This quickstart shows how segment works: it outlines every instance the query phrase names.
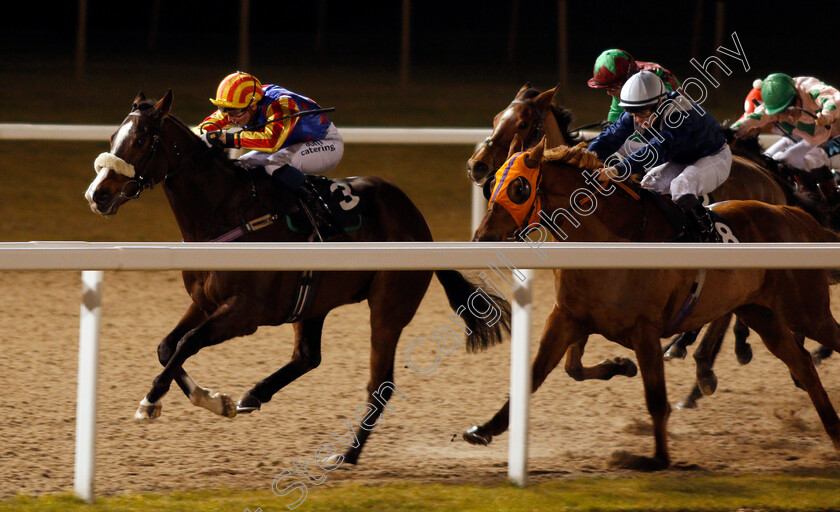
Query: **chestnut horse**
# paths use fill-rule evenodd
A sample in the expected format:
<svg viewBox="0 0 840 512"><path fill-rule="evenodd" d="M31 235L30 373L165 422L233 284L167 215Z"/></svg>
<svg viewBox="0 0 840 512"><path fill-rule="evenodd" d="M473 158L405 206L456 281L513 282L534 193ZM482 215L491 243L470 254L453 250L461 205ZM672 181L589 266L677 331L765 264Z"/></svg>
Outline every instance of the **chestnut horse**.
<svg viewBox="0 0 840 512"><path fill-rule="evenodd" d="M134 417L149 420L161 414L161 400L174 379L193 404L228 417L257 410L283 387L320 364L322 327L328 312L341 305L367 300L370 307L371 343L368 413L355 433L355 440L342 459L355 464L371 430L362 426L375 424L393 391L393 371L396 346L403 328L412 320L433 276L431 271L333 271L317 273L317 285L310 288L311 302L293 318L290 312L296 309L305 273L290 271L183 271L183 282L192 301L182 319L158 346L158 357L165 370L157 376ZM159 184L163 187L185 242L210 241L250 220L278 212L279 204L266 172L246 169L228 159L221 150L208 148L188 127L170 114L172 90L154 105L140 92L131 110L111 139L111 151L97 158L98 175L85 194L92 210L100 215L115 215L122 204ZM255 385L235 404L229 395L214 393L197 385L182 367L186 359L203 348L255 332L260 325L276 325L293 321L295 340L291 361ZM432 241L431 233L421 213L400 189L378 177L347 178L345 195L352 195L357 203L366 204L360 229L335 238L344 241ZM503 330L509 330L509 308L503 312L503 320L491 327L467 312L467 348L473 350L499 342ZM451 306L457 310L479 288L455 271L434 272L443 286ZM258 230L248 230L240 240L251 242L284 241L305 242L305 235L295 231L285 222L276 222ZM498 299L499 308L507 303Z"/></svg>
<svg viewBox="0 0 840 512"><path fill-rule="evenodd" d="M557 87L540 93L527 82L520 89L511 103L494 117L492 134L478 148L468 161L468 176L478 184L484 186L486 195L492 184L492 175L506 159L515 136L522 140L524 148L531 149L545 135L547 149L577 142L576 134L568 129L572 118L571 113L553 103ZM742 158L734 158L730 177L712 195L706 202L736 199L753 199L774 204L798 204L789 188L759 165ZM680 407L694 408L700 396L713 393L716 387L716 379L712 367L732 315L726 315L710 326L703 338L703 348L695 352L698 381L683 402L678 403ZM585 344L571 346L566 358L565 371L576 380L600 379L607 380L617 375L634 376L637 370L634 362L626 358L613 358L589 367L583 366L582 359ZM742 322L735 321L736 352L739 362L746 364L751 360L752 350L746 339L750 331ZM700 329L678 335L666 349L666 357L684 358L686 354L685 346L695 342Z"/></svg>
<svg viewBox="0 0 840 512"><path fill-rule="evenodd" d="M698 270L674 269L648 270L565 270L556 277L555 304L547 320L532 368L532 391L536 391L571 346L585 343L589 335L596 333L635 352L643 380L647 408L652 417L655 446L653 457L625 454L611 464L628 469L658 470L668 467L671 460L667 442L667 422L671 409L667 399L661 338L679 331L694 329L733 311L760 336L769 351L783 361L807 392L836 450L840 450L840 421L822 385L811 357L796 340L794 333L800 333L836 350L840 349L840 327L830 313L829 271L817 269L785 270L740 269L734 270L708 269L705 274L705 287L691 314L673 323L698 274ZM647 242L671 240L678 234L647 193L633 199L611 183L593 193L591 177L602 165L596 155L579 146L544 151L544 141L528 153L517 153L523 175L526 171L539 184L533 191L511 176L497 184L490 207L473 239L481 241L509 240L521 229L501 201L506 193L512 202L526 207L537 196L536 208L555 214L567 210L573 200L572 209L586 214L570 226L567 217L558 215L561 229L565 229L568 241ZM771 205L756 201L730 201L716 204L712 209L725 219L742 242L839 242L840 236L824 228L805 212L795 207ZM462 434L471 444L487 444L508 428L509 403L504 405L491 420ZM590 200L586 205L580 200L585 194Z"/></svg>

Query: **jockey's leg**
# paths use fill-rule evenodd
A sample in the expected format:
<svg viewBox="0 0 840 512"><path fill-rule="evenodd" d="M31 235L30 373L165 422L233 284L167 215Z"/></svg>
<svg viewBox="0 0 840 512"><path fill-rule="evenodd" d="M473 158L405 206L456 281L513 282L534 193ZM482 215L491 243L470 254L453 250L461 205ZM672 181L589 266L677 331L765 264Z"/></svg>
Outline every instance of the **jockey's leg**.
<svg viewBox="0 0 840 512"><path fill-rule="evenodd" d="M724 182L729 175L732 158L728 145L724 145L718 152L700 159L685 168L683 172L671 182L670 189L673 201L686 213L690 224L696 231L702 242L721 242L720 236L715 229L713 220L708 209L703 206L699 196L710 193Z"/></svg>
<svg viewBox="0 0 840 512"><path fill-rule="evenodd" d="M764 154L766 156L772 158L777 154L782 152L789 148L796 143L788 137L782 136L765 151Z"/></svg>
<svg viewBox="0 0 840 512"><path fill-rule="evenodd" d="M644 188L660 194L670 194L671 184L674 179L682 173L686 166L669 162L652 168L648 170L642 179L640 185Z"/></svg>

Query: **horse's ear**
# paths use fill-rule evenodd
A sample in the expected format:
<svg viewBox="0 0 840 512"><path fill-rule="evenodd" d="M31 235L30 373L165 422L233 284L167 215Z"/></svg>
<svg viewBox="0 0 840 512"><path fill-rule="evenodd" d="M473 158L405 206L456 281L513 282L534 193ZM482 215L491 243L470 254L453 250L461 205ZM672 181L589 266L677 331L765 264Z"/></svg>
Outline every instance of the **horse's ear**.
<svg viewBox="0 0 840 512"><path fill-rule="evenodd" d="M520 88L519 93L521 93L528 89L532 88L532 86L530 82L528 81Z"/></svg>
<svg viewBox="0 0 840 512"><path fill-rule="evenodd" d="M139 104L146 100L146 98L145 94L141 91L140 90L133 101L132 110L136 110L138 108Z"/></svg>
<svg viewBox="0 0 840 512"><path fill-rule="evenodd" d="M541 140L525 159L525 163L528 168L538 168L542 159L546 143L546 139L544 136Z"/></svg>
<svg viewBox="0 0 840 512"><path fill-rule="evenodd" d="M515 133L510 145L509 150L507 157L508 160L516 153L522 151L523 146L523 142L521 138L518 133Z"/></svg>
<svg viewBox="0 0 840 512"><path fill-rule="evenodd" d="M173 94L170 88L165 95L156 104L154 108L158 112L161 117L168 115L172 102L173 98Z"/></svg>
<svg viewBox="0 0 840 512"><path fill-rule="evenodd" d="M559 83L555 88L545 91L534 98L534 104L538 111L543 112L546 110L553 101L555 95L559 87Z"/></svg>

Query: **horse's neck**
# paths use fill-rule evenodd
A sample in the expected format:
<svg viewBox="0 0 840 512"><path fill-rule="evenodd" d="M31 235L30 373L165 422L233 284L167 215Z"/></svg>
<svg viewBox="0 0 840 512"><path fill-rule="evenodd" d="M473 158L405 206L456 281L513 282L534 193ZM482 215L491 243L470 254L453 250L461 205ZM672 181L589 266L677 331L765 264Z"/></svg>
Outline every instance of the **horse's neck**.
<svg viewBox="0 0 840 512"><path fill-rule="evenodd" d="M552 233L556 241L581 242L617 242L665 238L669 236L663 231L668 229L661 214L644 204L644 199L637 200L630 197L616 185L611 186L616 189L609 195L603 195L593 186L586 183L581 174L584 170L574 167L550 170L555 177L552 181L562 179L563 182L546 183L546 199L542 214L543 223ZM590 204L589 200L577 208L572 208L569 194L580 189L588 190L595 198L595 204ZM579 194L575 197L580 204L580 199L587 196ZM561 229L566 238L558 235Z"/></svg>
<svg viewBox="0 0 840 512"><path fill-rule="evenodd" d="M206 149L203 144L183 135L179 135L176 143L182 148L181 168L164 183L164 188L184 241L204 241L215 237L239 225L242 221L241 217L251 196L241 180L216 157L211 155L206 157L201 156Z"/></svg>
<svg viewBox="0 0 840 512"><path fill-rule="evenodd" d="M569 145L569 141L565 140L565 139L560 128L553 110L549 107L546 111L543 121L544 130L546 139L546 148L554 148L563 145Z"/></svg>

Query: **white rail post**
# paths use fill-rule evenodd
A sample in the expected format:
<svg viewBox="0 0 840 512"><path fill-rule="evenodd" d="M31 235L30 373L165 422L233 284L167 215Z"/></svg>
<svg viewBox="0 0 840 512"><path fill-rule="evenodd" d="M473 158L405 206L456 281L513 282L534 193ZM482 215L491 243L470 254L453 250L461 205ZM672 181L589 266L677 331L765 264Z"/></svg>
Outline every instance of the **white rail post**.
<svg viewBox="0 0 840 512"><path fill-rule="evenodd" d="M529 349L530 337L531 302L532 297L531 284L534 274L534 269L521 270L525 276L525 281L518 284L513 293L511 328L511 359L509 413L509 453L508 476L510 481L521 487L527 485L527 448L528 426L528 407L531 390L531 373Z"/></svg>
<svg viewBox="0 0 840 512"><path fill-rule="evenodd" d="M98 347L101 318L101 307L103 271L82 271L82 299L80 315L80 335L77 398L74 490L79 497L89 503L94 501L93 485L94 481L96 408L98 361Z"/></svg>
<svg viewBox="0 0 840 512"><path fill-rule="evenodd" d="M477 186L471 182L470 185L472 189L471 214L471 226L472 230L470 236L472 236L478 228L487 210L487 201L484 196L482 187Z"/></svg>

